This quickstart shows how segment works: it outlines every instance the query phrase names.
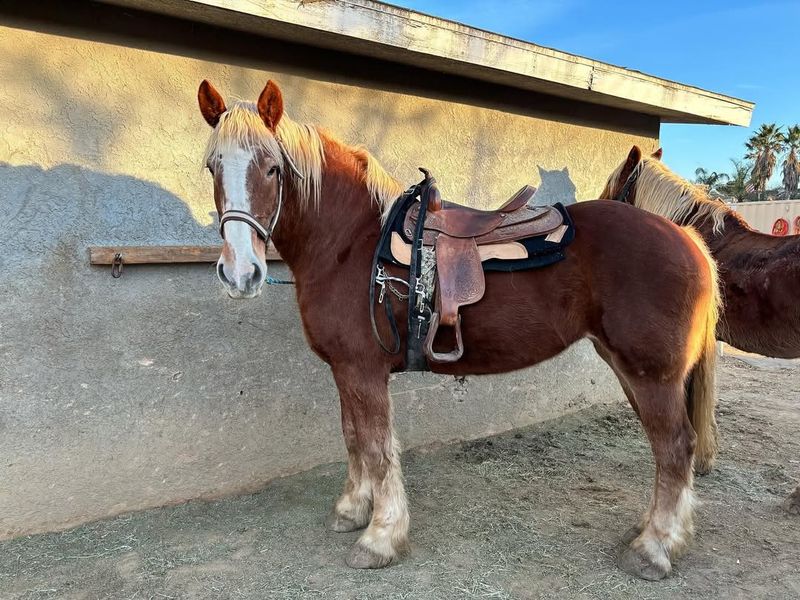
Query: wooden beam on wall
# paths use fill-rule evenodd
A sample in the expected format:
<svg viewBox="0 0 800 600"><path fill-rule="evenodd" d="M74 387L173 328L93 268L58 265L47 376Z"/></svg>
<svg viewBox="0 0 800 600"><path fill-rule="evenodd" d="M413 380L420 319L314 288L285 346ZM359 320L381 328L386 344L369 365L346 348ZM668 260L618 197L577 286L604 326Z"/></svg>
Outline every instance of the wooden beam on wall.
<svg viewBox="0 0 800 600"><path fill-rule="evenodd" d="M165 264L188 263L209 263L218 261L221 251L221 246L196 246L183 245L179 246L89 246L90 265L113 265L116 254L120 254L122 263L126 265L135 264ZM267 261L278 261L282 260L276 249L270 244L267 251Z"/></svg>

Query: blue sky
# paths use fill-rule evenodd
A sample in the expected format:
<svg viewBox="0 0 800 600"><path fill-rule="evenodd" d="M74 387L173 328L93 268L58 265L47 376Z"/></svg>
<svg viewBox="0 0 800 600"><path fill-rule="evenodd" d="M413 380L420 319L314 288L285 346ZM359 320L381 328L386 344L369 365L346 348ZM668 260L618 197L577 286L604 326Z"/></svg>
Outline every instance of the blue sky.
<svg viewBox="0 0 800 600"><path fill-rule="evenodd" d="M710 125L662 124L661 137L665 162L684 177L692 178L698 165L716 171L731 172L730 158L741 158L744 153L744 142L760 123L775 122L783 126L800 123L800 60L797 39L800 34L800 1L674 0L651 2L580 0L388 0L395 4L546 46L752 101L757 103L750 128Z"/></svg>

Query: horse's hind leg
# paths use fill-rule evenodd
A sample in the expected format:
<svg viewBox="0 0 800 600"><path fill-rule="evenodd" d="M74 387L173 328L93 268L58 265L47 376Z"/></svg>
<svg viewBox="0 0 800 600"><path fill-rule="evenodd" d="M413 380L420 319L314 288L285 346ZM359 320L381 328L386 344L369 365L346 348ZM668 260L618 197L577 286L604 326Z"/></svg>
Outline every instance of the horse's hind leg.
<svg viewBox="0 0 800 600"><path fill-rule="evenodd" d="M329 528L338 532L348 532L366 527L370 520L372 508L372 487L359 451L353 403L348 397L340 397L341 405L342 430L348 454L347 478L345 483L343 492L334 506L326 522Z"/></svg>
<svg viewBox="0 0 800 600"><path fill-rule="evenodd" d="M351 414L354 428L356 452L360 458L362 481L366 480L371 488L372 500L372 516L368 526L351 550L346 560L348 565L355 568L378 568L386 566L407 549L409 520L400 464L400 451L392 428L392 410L388 387L388 372L380 374L379 369L357 368L349 365L334 369L334 375L340 393L343 409Z"/></svg>
<svg viewBox="0 0 800 600"><path fill-rule="evenodd" d="M656 464L656 477L651 505L642 522L639 534L624 551L618 561L620 568L629 573L645 579L656 580L664 577L671 572L671 559L678 555L692 535L693 478L692 465L696 436L687 415L682 382L668 384L649 382L638 382L631 385L635 396L641 421L650 441Z"/></svg>

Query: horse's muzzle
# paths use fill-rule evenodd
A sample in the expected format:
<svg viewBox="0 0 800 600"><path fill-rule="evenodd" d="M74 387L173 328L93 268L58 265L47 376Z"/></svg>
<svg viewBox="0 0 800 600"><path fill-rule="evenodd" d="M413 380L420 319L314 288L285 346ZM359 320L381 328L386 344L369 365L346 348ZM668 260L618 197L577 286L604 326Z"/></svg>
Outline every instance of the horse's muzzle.
<svg viewBox="0 0 800 600"><path fill-rule="evenodd" d="M228 267L222 260L217 263L217 274L219 279L229 296L236 299L244 299L257 297L260 293L264 282L266 273L259 264L254 262L250 264L249 268L240 269Z"/></svg>

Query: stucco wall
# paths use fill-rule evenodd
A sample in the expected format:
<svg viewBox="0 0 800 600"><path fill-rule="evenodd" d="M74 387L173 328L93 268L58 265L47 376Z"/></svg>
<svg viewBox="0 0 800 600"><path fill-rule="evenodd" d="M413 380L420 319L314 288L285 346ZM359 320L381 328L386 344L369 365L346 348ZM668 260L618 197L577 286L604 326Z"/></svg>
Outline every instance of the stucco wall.
<svg viewBox="0 0 800 600"><path fill-rule="evenodd" d="M197 110L195 96L199 81L207 77L228 94L253 99L270 76L282 84L288 111L295 119L319 122L346 141L365 143L400 180L414 182L418 164L433 168L446 195L488 207L529 181L543 186L540 202L592 197L631 143L654 147L659 125L650 118L601 109L340 55L111 8L70 6L69 14L50 1L29 6L19 2L0 7L0 200L6 225L0 249L0 537L60 527L127 510L257 488L270 478L343 457L337 398L328 370L305 346L291 288L273 286L256 302L231 302L219 291L211 266L129 267L119 281L87 263L86 246L97 244L215 243L210 182L198 163L208 131ZM612 376L583 344L541 369L463 382L432 376L398 375L393 384L399 434L407 446L497 432L620 395Z"/></svg>

